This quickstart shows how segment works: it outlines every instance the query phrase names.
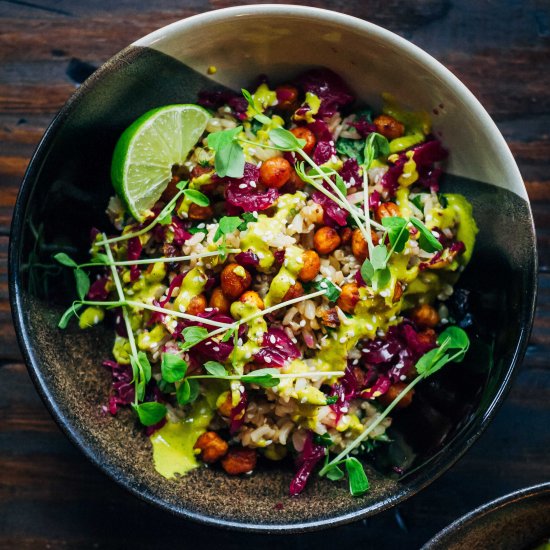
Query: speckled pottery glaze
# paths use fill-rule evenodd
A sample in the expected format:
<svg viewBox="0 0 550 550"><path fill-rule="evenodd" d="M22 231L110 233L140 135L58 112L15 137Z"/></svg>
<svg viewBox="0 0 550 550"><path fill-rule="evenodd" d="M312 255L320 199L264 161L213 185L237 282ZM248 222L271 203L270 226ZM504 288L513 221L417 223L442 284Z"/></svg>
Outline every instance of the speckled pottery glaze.
<svg viewBox="0 0 550 550"><path fill-rule="evenodd" d="M260 5L218 10L174 23L137 41L98 69L69 100L44 135L25 176L14 212L10 253L10 293L15 325L30 373L51 414L78 448L107 475L136 495L182 517L216 525L252 531L291 532L337 525L377 513L416 493L452 465L482 432L507 392L516 366L525 352L533 316L536 288L536 255L534 229L526 192L515 162L494 123L472 94L445 68L422 50L384 29L358 19L328 11L297 6ZM327 66L344 77L360 99L378 108L381 92L389 92L405 105L433 113L434 130L452 152L443 189L461 192L472 201L480 230L477 248L460 285L471 291L472 307L479 325L479 337L465 364L444 371L418 392L411 410L395 418L394 441L369 469L372 490L360 500L349 496L346 485L316 479L298 499L287 496L292 467L289 463L262 468L249 477L229 477L215 469L201 468L178 480L165 480L153 469L150 445L127 410L114 417L101 412L110 390L110 375L100 364L109 355L112 333L101 327L82 332L72 325L67 331L57 330L57 319L75 294L72 276L52 264L51 255L62 246L81 259L87 255L89 227L110 228L104 212L111 189L109 170L113 148L123 129L146 110L165 104L195 102L198 90L222 85L238 89L263 72L275 82L287 79L312 66ZM405 461L409 467L405 476L387 475L392 465ZM207 66L218 68L214 76L207 76Z"/></svg>
<svg viewBox="0 0 550 550"><path fill-rule="evenodd" d="M422 550L484 550L489 548L493 550L533 550L539 546L543 540L550 540L550 482L517 491L483 505L457 520L444 529L423 546Z"/></svg>

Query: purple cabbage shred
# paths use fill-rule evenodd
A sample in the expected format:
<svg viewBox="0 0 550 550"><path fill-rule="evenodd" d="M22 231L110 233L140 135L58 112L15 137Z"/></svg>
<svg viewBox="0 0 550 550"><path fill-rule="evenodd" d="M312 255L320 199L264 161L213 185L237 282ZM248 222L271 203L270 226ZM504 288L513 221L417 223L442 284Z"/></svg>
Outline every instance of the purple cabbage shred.
<svg viewBox="0 0 550 550"><path fill-rule="evenodd" d="M262 347L254 356L255 362L270 367L283 367L289 362L301 356L299 349L292 341L288 335L280 328L272 327L264 334L262 342Z"/></svg>
<svg viewBox="0 0 550 550"><path fill-rule="evenodd" d="M290 484L289 492L291 496L297 496L303 491L313 470L319 461L325 457L327 451L325 447L314 443L313 438L313 432L309 431L303 449L299 454L296 461L297 470Z"/></svg>

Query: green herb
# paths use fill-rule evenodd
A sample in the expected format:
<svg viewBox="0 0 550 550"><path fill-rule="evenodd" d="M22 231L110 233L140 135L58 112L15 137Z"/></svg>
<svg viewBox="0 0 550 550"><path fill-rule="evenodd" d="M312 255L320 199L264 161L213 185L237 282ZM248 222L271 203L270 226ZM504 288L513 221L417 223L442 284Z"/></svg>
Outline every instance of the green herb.
<svg viewBox="0 0 550 550"><path fill-rule="evenodd" d="M439 251L443 249L442 245L428 228L419 220L417 218L411 217L410 222L417 228L420 233L420 236L418 241L421 248L428 252L432 252Z"/></svg>
<svg viewBox="0 0 550 550"><path fill-rule="evenodd" d="M205 227L200 228L198 227L192 227L187 230L192 235L199 233L202 233L207 234L208 232L207 228Z"/></svg>
<svg viewBox="0 0 550 550"><path fill-rule="evenodd" d="M316 280L308 285L304 285L305 289L314 288L320 291L324 291L327 298L330 302L336 302L341 294L341 289L334 283L330 279L322 278L323 279Z"/></svg>
<svg viewBox="0 0 550 550"><path fill-rule="evenodd" d="M177 355L168 353L163 353L162 357L161 366L162 379L169 383L177 382L184 378L188 367L187 362Z"/></svg>
<svg viewBox="0 0 550 550"><path fill-rule="evenodd" d="M316 445L320 445L326 447L330 447L333 443L331 436L327 433L321 435L317 434L313 434L313 441Z"/></svg>
<svg viewBox="0 0 550 550"><path fill-rule="evenodd" d="M160 391L167 394L172 394L176 393L176 387L174 383L169 383L165 381L161 378L157 383L158 386Z"/></svg>
<svg viewBox="0 0 550 550"><path fill-rule="evenodd" d="M145 387L151 378L152 372L151 366L146 354L142 351L135 353L130 356L130 361L132 368L134 379L136 382L137 397L138 401L143 401L145 394Z"/></svg>
<svg viewBox="0 0 550 550"><path fill-rule="evenodd" d="M392 246L392 251L398 253L402 252L409 238L409 233L407 229L408 221L404 218L396 216L391 216L389 217L382 218L382 224L387 230L389 239Z"/></svg>
<svg viewBox="0 0 550 550"><path fill-rule="evenodd" d="M215 150L215 170L220 177L227 177L240 178L244 175L245 156L242 148L235 138L243 129L242 125L238 127L222 131L209 134L207 140L209 147Z"/></svg>
<svg viewBox="0 0 550 550"><path fill-rule="evenodd" d="M81 269L77 267L74 272L76 283L77 293L80 299L84 300L90 288L90 280L88 275Z"/></svg>
<svg viewBox="0 0 550 550"><path fill-rule="evenodd" d="M329 405L330 405L334 404L338 402L338 396L334 395L335 396L327 396L326 400L326 404Z"/></svg>
<svg viewBox="0 0 550 550"><path fill-rule="evenodd" d="M353 457L351 457L346 459L345 464L348 476L350 492L352 496L362 496L369 490L369 482L364 470L363 466L359 460Z"/></svg>
<svg viewBox="0 0 550 550"><path fill-rule="evenodd" d="M427 196L427 194L419 194L414 197L409 199L412 204L422 212L423 212L424 209L423 198Z"/></svg>
<svg viewBox="0 0 550 550"><path fill-rule="evenodd" d="M58 324L58 328L65 329L68 325L68 323L73 316L78 316L77 311L83 307L83 304L73 303L63 314Z"/></svg>
<svg viewBox="0 0 550 550"><path fill-rule="evenodd" d="M53 256L53 257L56 261L65 266L70 267L77 268L78 264L65 253L58 253Z"/></svg>
<svg viewBox="0 0 550 550"><path fill-rule="evenodd" d="M273 129L269 133L269 137L271 141L279 150L286 151L297 151L305 146L306 142L304 139L299 139L293 134L289 131L283 128L278 128Z"/></svg>
<svg viewBox="0 0 550 550"><path fill-rule="evenodd" d="M243 221L240 217L234 216L224 216L219 220L218 227L214 236L214 242L229 234L231 234L239 228Z"/></svg>
<svg viewBox="0 0 550 550"><path fill-rule="evenodd" d="M373 161L381 156L387 156L390 152L388 139L377 132L372 132L368 137L366 141L363 155L364 157L364 165L365 169L369 169Z"/></svg>
<svg viewBox="0 0 550 550"><path fill-rule="evenodd" d="M209 198L201 192L197 190L193 189L185 189L183 192L186 198L193 203L203 207L209 206L210 202Z"/></svg>
<svg viewBox="0 0 550 550"><path fill-rule="evenodd" d="M196 380L192 379L184 379L177 389L176 394L176 399L180 405L185 405L191 403L195 401L199 394L200 389L199 384Z"/></svg>
<svg viewBox="0 0 550 550"><path fill-rule="evenodd" d="M99 253L95 253L91 260L91 263L104 264L108 264L109 262L108 256L105 254Z"/></svg>
<svg viewBox="0 0 550 550"><path fill-rule="evenodd" d="M215 361L209 361L204 364L205 370L212 375L216 377L220 377L229 375L227 371L223 364Z"/></svg>
<svg viewBox="0 0 550 550"><path fill-rule="evenodd" d="M342 194L345 197L347 194L347 188L343 179L339 174L335 174L335 184L338 189Z"/></svg>
<svg viewBox="0 0 550 550"><path fill-rule="evenodd" d="M336 151L340 154L344 155L350 158L355 158L360 166L364 163L364 155L365 139L361 139L339 138L336 143Z"/></svg>
<svg viewBox="0 0 550 550"><path fill-rule="evenodd" d="M157 221L159 225L169 225L172 221L172 213L171 211L167 211L162 217L162 218L157 217Z"/></svg>
<svg viewBox="0 0 550 550"><path fill-rule="evenodd" d="M325 475L329 480L333 481L337 481L343 478L345 475L344 473L338 465L332 465L327 471Z"/></svg>
<svg viewBox="0 0 550 550"><path fill-rule="evenodd" d="M185 342L179 344L181 349L186 350L208 337L208 330L202 327L193 326L187 327L182 330L182 334Z"/></svg>
<svg viewBox="0 0 550 550"><path fill-rule="evenodd" d="M156 402L145 402L147 403L136 404L132 404L133 409L137 414L141 423L145 426L151 426L156 424L164 418L167 412L166 405Z"/></svg>
<svg viewBox="0 0 550 550"><path fill-rule="evenodd" d="M244 220L243 221L238 227L239 231L245 231L247 228L249 223L252 223L257 222L257 218L250 212L244 212L240 217Z"/></svg>
<svg viewBox="0 0 550 550"><path fill-rule="evenodd" d="M248 374L242 376L240 381L255 384L256 384L266 388L274 387L280 383L280 379L278 377L280 373L277 368L264 368L253 371Z"/></svg>
<svg viewBox="0 0 550 550"><path fill-rule="evenodd" d="M251 109L254 114L254 119L263 124L269 124L273 121L270 118L258 111L255 104L254 100L251 94L245 89L240 89L243 95L247 101Z"/></svg>
<svg viewBox="0 0 550 550"><path fill-rule="evenodd" d="M422 356L416 364L415 368L418 374L414 380L408 384L363 432L347 445L345 449L329 462L328 460L318 474L322 476L327 475L334 467L339 465L345 460L350 482L350 491L355 497L363 494L368 488L368 481L362 467L360 468L349 455L353 450L361 446L368 437L380 424L409 392L422 380L438 371L446 364L452 361L458 362L462 360L469 347L470 342L466 333L458 327L452 326L441 333L437 340L439 346Z"/></svg>

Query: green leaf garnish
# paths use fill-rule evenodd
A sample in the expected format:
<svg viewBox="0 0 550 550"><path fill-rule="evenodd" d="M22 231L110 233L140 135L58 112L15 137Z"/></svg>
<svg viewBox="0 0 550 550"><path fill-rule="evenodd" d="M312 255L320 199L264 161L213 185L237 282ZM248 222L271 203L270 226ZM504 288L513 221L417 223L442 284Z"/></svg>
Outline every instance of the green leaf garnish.
<svg viewBox="0 0 550 550"><path fill-rule="evenodd" d="M54 255L53 257L56 261L65 266L70 267L78 267L78 264L71 258L65 253L60 252Z"/></svg>
<svg viewBox="0 0 550 550"><path fill-rule="evenodd" d="M339 174L335 174L335 182L336 186L340 192L341 192L344 197L347 196L347 188L343 179Z"/></svg>
<svg viewBox="0 0 550 550"><path fill-rule="evenodd" d="M227 371L223 364L215 361L209 361L204 364L205 370L212 375L216 377L220 377L229 375Z"/></svg>
<svg viewBox="0 0 550 550"><path fill-rule="evenodd" d="M75 280L76 280L77 293L80 299L84 300L90 288L90 281L89 277L86 272L79 268L74 271Z"/></svg>
<svg viewBox="0 0 550 550"><path fill-rule="evenodd" d="M333 465L327 470L326 475L326 476L329 480L333 481L337 481L340 480L344 477L344 473L339 466L335 465Z"/></svg>
<svg viewBox="0 0 550 550"><path fill-rule="evenodd" d="M77 311L83 307L83 304L77 303L73 303L63 314L60 320L59 319L58 328L65 329L68 325L69 320L74 316L77 316Z"/></svg>
<svg viewBox="0 0 550 550"><path fill-rule="evenodd" d="M428 252L433 252L442 250L443 246L437 239L429 229L419 220L417 218L411 217L410 222L417 228L420 233L420 236L418 241L421 248Z"/></svg>
<svg viewBox="0 0 550 550"><path fill-rule="evenodd" d="M273 121L269 117L258 111L253 98L249 91L245 89L241 89L242 94L247 101L251 109L254 114L253 118L262 124L269 124Z"/></svg>
<svg viewBox="0 0 550 550"><path fill-rule="evenodd" d="M364 162L364 155L365 139L361 139L339 138L336 143L336 151L340 154L356 159L359 165L362 165Z"/></svg>
<svg viewBox="0 0 550 550"><path fill-rule="evenodd" d="M373 161L381 156L387 156L390 152L389 143L386 137L373 131L368 137L366 141L363 155L364 157L364 167L368 170Z"/></svg>
<svg viewBox="0 0 550 550"><path fill-rule="evenodd" d="M409 233L407 229L408 221L404 218L397 216L392 216L388 217L382 218L381 223L387 229L390 242L393 252L399 253L402 252L409 238Z"/></svg>
<svg viewBox="0 0 550 550"><path fill-rule="evenodd" d="M326 447L330 447L333 443L331 436L327 433L321 435L317 434L313 434L313 442L317 445L325 446Z"/></svg>
<svg viewBox="0 0 550 550"><path fill-rule="evenodd" d="M214 236L214 243L226 235L230 234L237 230L243 221L240 217L236 216L224 216L219 220L218 227Z"/></svg>
<svg viewBox="0 0 550 550"><path fill-rule="evenodd" d="M133 409L137 414L141 423L145 426L151 426L156 424L164 418L167 412L166 405L156 402L146 402L148 403L132 404Z"/></svg>
<svg viewBox="0 0 550 550"><path fill-rule="evenodd" d="M299 139L293 134L289 131L283 128L278 128L273 129L269 133L269 137L271 141L279 150L286 151L297 151L305 146L306 142L304 139Z"/></svg>
<svg viewBox="0 0 550 550"><path fill-rule="evenodd" d="M182 330L182 334L185 342L179 344L181 349L188 349L203 340L208 337L208 332L206 328L193 326L191 327L187 327Z"/></svg>
<svg viewBox="0 0 550 550"><path fill-rule="evenodd" d="M185 405L191 403L195 401L199 394L200 389L199 384L196 380L192 379L184 379L177 389L176 394L177 401L181 405Z"/></svg>
<svg viewBox="0 0 550 550"><path fill-rule="evenodd" d="M161 366L162 379L169 383L177 382L184 378L188 367L187 362L176 354L167 353L163 353L162 357Z"/></svg>
<svg viewBox="0 0 550 550"><path fill-rule="evenodd" d="M361 275L363 279L366 283L368 283L372 282L372 279L374 275L375 270L372 264L368 258L366 258L363 263L360 270Z"/></svg>
<svg viewBox="0 0 550 550"><path fill-rule="evenodd" d="M372 266L375 271L383 269L386 267L387 255L387 250L384 244L379 244L373 248L373 250L370 259Z"/></svg>
<svg viewBox="0 0 550 550"><path fill-rule="evenodd" d="M352 496L363 496L369 489L369 482L364 470L363 466L359 460L353 457L346 458L345 464L348 475L350 492Z"/></svg>
<svg viewBox="0 0 550 550"><path fill-rule="evenodd" d="M156 218L159 225L169 225L172 221L172 212L168 211L160 218Z"/></svg>
<svg viewBox="0 0 550 550"><path fill-rule="evenodd" d="M264 368L253 371L241 377L241 381L245 382L259 385L266 388L273 387L280 383L280 379L278 378L279 372L276 368Z"/></svg>
<svg viewBox="0 0 550 550"><path fill-rule="evenodd" d="M325 295L330 302L334 302L337 301L341 293L341 289L334 283L330 279L322 278L322 279L314 281L311 286L317 290L321 291L325 291Z"/></svg>
<svg viewBox="0 0 550 550"><path fill-rule="evenodd" d="M185 189L183 192L186 198L193 203L203 207L209 206L210 202L209 198L201 192L197 190L193 189Z"/></svg>
<svg viewBox="0 0 550 550"><path fill-rule="evenodd" d="M334 404L338 402L338 396L334 395L335 396L327 396L326 400L326 404L329 405L330 405Z"/></svg>
<svg viewBox="0 0 550 550"><path fill-rule="evenodd" d="M238 127L222 131L209 134L207 139L208 147L214 149L215 153L215 161L214 166L217 173L220 177L225 177L242 178L244 171L245 159L243 149L236 139L237 136L243 129L242 125Z"/></svg>

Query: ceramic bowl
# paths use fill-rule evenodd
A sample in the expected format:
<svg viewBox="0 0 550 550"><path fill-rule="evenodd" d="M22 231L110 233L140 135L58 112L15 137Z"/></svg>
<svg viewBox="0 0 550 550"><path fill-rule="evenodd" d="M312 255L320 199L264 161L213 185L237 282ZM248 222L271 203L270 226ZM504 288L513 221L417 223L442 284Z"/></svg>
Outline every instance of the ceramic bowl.
<svg viewBox="0 0 550 550"><path fill-rule="evenodd" d="M421 550L484 550L488 548L492 550L536 550L542 542L550 540L550 482L517 491L483 505L457 520L440 532L424 546Z"/></svg>
<svg viewBox="0 0 550 550"><path fill-rule="evenodd" d="M25 176L14 213L10 254L10 291L16 330L32 377L49 410L68 436L92 462L132 493L171 512L206 523L259 531L295 531L335 525L379 512L407 498L435 479L461 456L485 428L508 389L516 366L524 354L533 316L536 286L536 255L533 222L524 185L505 141L484 109L459 80L433 58L401 37L364 21L333 12L298 6L260 5L214 11L174 23L135 42L96 71L68 101L44 135ZM433 114L434 130L451 152L444 189L465 194L472 202L480 231L473 259L460 285L469 291L478 335L467 362L424 385L407 415L396 416L392 444L378 458L370 474L372 489L364 498L351 498L343 484L316 480L299 499L287 496L291 470L288 464L258 471L249 477L232 478L212 469L198 469L178 481L167 481L153 469L149 442L138 430L129 413L114 417L101 413L109 392L109 375L100 363L109 353L112 333L99 327L86 331L56 329L58 317L75 295L72 277L52 264L51 254L61 247L84 259L91 226L109 229L104 210L112 192L109 171L113 147L124 128L145 111L165 104L194 102L200 90L218 85L239 89L263 72L277 83L313 66L325 66L340 74L363 101L380 107L380 92L388 92L406 106ZM406 476L396 474L396 463L407 467ZM217 67L215 75L207 76L208 66Z"/></svg>

